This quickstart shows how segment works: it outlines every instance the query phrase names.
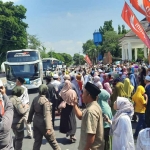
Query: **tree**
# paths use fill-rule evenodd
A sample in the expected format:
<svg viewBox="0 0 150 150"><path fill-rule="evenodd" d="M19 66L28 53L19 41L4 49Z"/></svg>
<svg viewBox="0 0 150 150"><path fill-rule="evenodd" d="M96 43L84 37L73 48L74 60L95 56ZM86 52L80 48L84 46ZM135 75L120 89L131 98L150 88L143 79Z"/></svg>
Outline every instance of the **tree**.
<svg viewBox="0 0 150 150"><path fill-rule="evenodd" d="M61 53L61 55L64 59L64 63L68 66L70 66L72 64L73 60L71 55L66 53Z"/></svg>
<svg viewBox="0 0 150 150"><path fill-rule="evenodd" d="M122 34L126 34L127 32L126 28L125 30L125 25L122 25Z"/></svg>
<svg viewBox="0 0 150 150"><path fill-rule="evenodd" d="M99 29L100 33L102 33L103 36L105 32L108 31L114 31L114 29L112 25L112 20L108 20L110 21L105 21L103 27L101 25Z"/></svg>
<svg viewBox="0 0 150 150"><path fill-rule="evenodd" d="M28 33L28 48L31 49L40 49L42 45L40 41L36 35L29 35Z"/></svg>
<svg viewBox="0 0 150 150"><path fill-rule="evenodd" d="M9 2L3 3L5 2L0 1L0 50L2 54L1 57L1 61L4 61L6 54L6 53L8 50L25 49L27 46L27 33L26 29L28 26L29 25L24 22L24 19L26 19L25 13L26 15L26 9L24 6L20 5L14 5L14 3L13 2Z"/></svg>
<svg viewBox="0 0 150 150"><path fill-rule="evenodd" d="M77 53L75 53L73 57L74 65L84 65L85 64L84 57L84 56Z"/></svg>
<svg viewBox="0 0 150 150"><path fill-rule="evenodd" d="M122 34L120 25L118 25L118 34Z"/></svg>
<svg viewBox="0 0 150 150"><path fill-rule="evenodd" d="M92 62L95 63L96 63L96 59L98 55L98 50L93 41L94 40L88 40L85 44L84 42L82 47L83 49L83 53L88 55Z"/></svg>
<svg viewBox="0 0 150 150"><path fill-rule="evenodd" d="M41 49L40 47L40 52L41 58L49 58L49 56L47 52L46 53L46 49L43 45Z"/></svg>
<svg viewBox="0 0 150 150"><path fill-rule="evenodd" d="M104 34L105 40L104 39L103 44L101 48L103 51L104 49L103 54L106 52L109 52L113 55L111 56L120 57L121 55L121 51L119 45L119 40L122 36L123 35L118 35L117 32L113 31L108 31Z"/></svg>

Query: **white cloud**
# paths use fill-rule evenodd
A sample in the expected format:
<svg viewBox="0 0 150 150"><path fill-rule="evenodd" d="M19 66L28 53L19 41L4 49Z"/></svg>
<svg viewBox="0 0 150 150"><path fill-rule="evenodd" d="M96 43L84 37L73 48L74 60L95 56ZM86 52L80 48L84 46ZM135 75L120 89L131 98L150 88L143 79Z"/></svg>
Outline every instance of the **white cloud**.
<svg viewBox="0 0 150 150"><path fill-rule="evenodd" d="M62 41L52 42L45 42L43 43L44 45L47 49L48 52L51 48L52 49L56 52L59 53L67 53L73 56L75 52L76 53L79 53L79 51L81 55L82 53L82 48L83 42L79 41L67 40L60 40Z"/></svg>
<svg viewBox="0 0 150 150"><path fill-rule="evenodd" d="M11 1L12 2L16 2L20 0L1 0L4 2L10 2Z"/></svg>

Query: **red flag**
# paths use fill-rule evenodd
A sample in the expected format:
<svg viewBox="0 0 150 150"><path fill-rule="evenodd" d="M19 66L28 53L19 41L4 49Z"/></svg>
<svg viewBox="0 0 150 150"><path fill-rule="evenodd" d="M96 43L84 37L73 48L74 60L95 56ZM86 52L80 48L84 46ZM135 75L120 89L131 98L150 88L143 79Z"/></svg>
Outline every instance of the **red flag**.
<svg viewBox="0 0 150 150"><path fill-rule="evenodd" d="M87 63L88 64L91 66L92 66L92 63L89 57L88 56L87 54L84 58L84 59Z"/></svg>
<svg viewBox="0 0 150 150"><path fill-rule="evenodd" d="M146 16L147 19L150 23L150 1L148 0L130 0L130 2L134 8L145 16Z"/></svg>
<svg viewBox="0 0 150 150"><path fill-rule="evenodd" d="M121 15L123 19L128 25L132 30L145 44L149 49L150 47L150 42L149 38L141 25L139 21L136 17L127 3L125 1L124 9L123 7L122 15Z"/></svg>

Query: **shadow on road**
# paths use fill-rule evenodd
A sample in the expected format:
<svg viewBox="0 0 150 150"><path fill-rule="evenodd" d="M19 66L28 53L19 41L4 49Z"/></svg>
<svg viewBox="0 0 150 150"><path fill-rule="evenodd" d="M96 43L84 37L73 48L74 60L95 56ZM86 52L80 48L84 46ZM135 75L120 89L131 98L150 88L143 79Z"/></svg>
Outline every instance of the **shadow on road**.
<svg viewBox="0 0 150 150"><path fill-rule="evenodd" d="M28 94L33 94L38 93L38 89L29 89L28 92ZM11 96L12 90L7 90L6 88L6 94L9 96Z"/></svg>

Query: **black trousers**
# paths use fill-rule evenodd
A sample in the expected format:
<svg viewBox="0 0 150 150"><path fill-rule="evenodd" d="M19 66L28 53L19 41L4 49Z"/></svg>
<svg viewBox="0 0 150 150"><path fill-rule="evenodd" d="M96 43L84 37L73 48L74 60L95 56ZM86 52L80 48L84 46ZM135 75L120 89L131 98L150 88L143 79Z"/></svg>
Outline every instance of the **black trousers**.
<svg viewBox="0 0 150 150"><path fill-rule="evenodd" d="M109 136L110 128L104 128L104 139L105 141L104 150L109 150L110 148L110 141Z"/></svg>

